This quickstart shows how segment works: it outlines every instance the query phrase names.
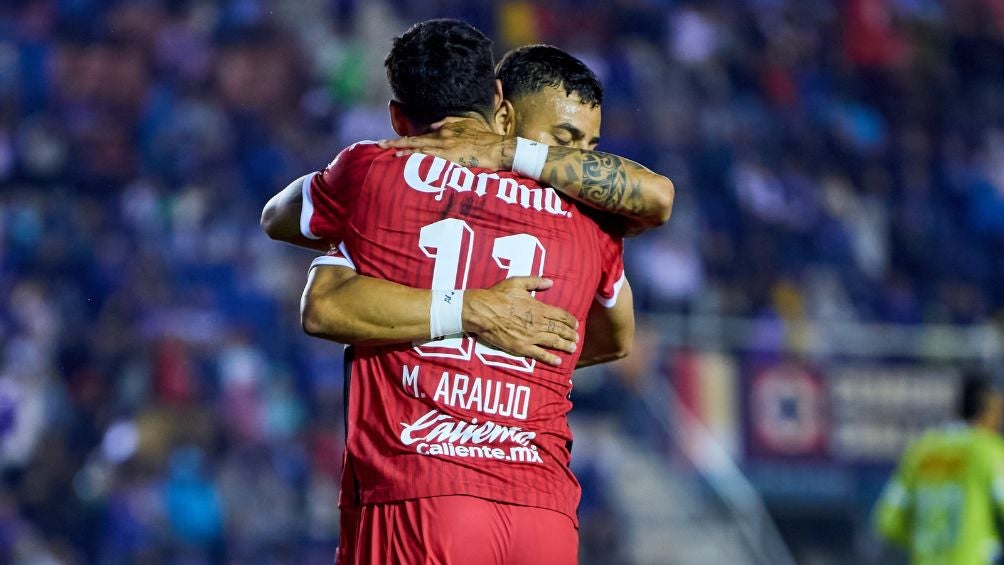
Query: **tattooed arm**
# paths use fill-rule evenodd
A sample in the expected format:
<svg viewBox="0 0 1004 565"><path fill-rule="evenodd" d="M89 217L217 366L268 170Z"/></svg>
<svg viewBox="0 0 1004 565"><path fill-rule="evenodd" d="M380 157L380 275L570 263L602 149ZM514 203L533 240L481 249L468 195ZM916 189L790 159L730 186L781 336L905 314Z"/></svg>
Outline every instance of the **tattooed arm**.
<svg viewBox="0 0 1004 565"><path fill-rule="evenodd" d="M549 146L546 160L540 178L541 182L563 192L572 198L598 209L618 215L628 220L626 230L631 235L665 223L670 217L676 189L670 180L631 160L600 151L556 146ZM403 153L418 152L439 156L460 164L498 170L511 170L517 140L490 131L472 119L449 121L427 135L382 141L381 147L399 149Z"/></svg>
<svg viewBox="0 0 1004 565"><path fill-rule="evenodd" d="M676 188L669 179L652 171L633 161L600 151L550 146L541 175L541 181L588 205L623 216L632 220L630 228L649 228L661 225L670 218Z"/></svg>

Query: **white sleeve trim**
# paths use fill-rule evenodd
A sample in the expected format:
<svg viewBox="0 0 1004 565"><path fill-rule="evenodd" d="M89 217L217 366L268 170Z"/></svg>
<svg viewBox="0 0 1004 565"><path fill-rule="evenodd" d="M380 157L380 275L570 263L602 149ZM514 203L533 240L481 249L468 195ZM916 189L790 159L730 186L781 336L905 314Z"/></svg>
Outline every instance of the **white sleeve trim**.
<svg viewBox="0 0 1004 565"><path fill-rule="evenodd" d="M993 480L992 487L994 498L997 503L1004 503L1004 477L998 477Z"/></svg>
<svg viewBox="0 0 1004 565"><path fill-rule="evenodd" d="M300 230L302 235L307 238L317 240L321 238L313 233L310 228L310 222L314 214L314 208L312 200L310 187L313 179L317 172L313 172L303 177L301 188L302 196L302 201L300 219Z"/></svg>
<svg viewBox="0 0 1004 565"><path fill-rule="evenodd" d="M909 494L906 488L898 481L892 481L883 495L886 505L897 508L902 508L906 507L909 501Z"/></svg>
<svg viewBox="0 0 1004 565"><path fill-rule="evenodd" d="M342 266L357 270L355 265L350 256L343 242L337 247L342 254L341 258L340 256L323 255L315 258L310 265L310 269L320 265L335 266Z"/></svg>
<svg viewBox="0 0 1004 565"><path fill-rule="evenodd" d="M380 141L370 140L360 140L360 141L353 143L350 147L349 145L348 150L352 150L355 146L360 145L369 145L378 144L379 142Z"/></svg>
<svg viewBox="0 0 1004 565"><path fill-rule="evenodd" d="M595 297L596 301L606 308L611 308L615 306L622 287L626 280L626 272L622 271L621 277L618 280L613 286L613 292L612 297L608 298L603 297L600 293L597 293Z"/></svg>

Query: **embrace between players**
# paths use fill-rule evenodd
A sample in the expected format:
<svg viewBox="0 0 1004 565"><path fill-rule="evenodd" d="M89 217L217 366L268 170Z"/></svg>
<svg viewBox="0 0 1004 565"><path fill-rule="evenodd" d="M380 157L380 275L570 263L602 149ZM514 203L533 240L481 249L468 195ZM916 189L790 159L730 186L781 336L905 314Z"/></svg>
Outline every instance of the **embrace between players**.
<svg viewBox="0 0 1004 565"><path fill-rule="evenodd" d="M353 346L347 350L346 451L339 504L342 516L338 563L570 564L577 562L577 507L581 490L569 467L572 439L567 420L573 368L622 358L630 348L634 327L632 297L622 269L623 237L665 223L672 208L674 189L671 181L629 160L593 150L599 140L601 85L584 64L555 47L531 46L513 50L495 68L489 39L465 22L433 19L416 25L395 41L384 63L393 94L388 110L398 141L359 142L342 151L325 169L297 179L268 202L261 224L270 237L328 252L313 261L300 308L305 332Z"/></svg>

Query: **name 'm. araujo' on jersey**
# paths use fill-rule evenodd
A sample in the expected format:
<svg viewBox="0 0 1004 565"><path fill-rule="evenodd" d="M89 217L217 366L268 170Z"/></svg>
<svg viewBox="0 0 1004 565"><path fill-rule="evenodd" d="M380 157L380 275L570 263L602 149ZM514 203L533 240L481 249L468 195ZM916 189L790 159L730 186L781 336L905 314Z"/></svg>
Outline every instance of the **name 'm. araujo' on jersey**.
<svg viewBox="0 0 1004 565"><path fill-rule="evenodd" d="M349 266L362 274L418 288L442 290L488 287L510 276L547 276L555 285L537 298L571 312L580 322L580 340L593 299L611 307L623 282L622 241L603 232L592 219L553 190L512 173L469 168L421 153L403 157L365 141L345 149L327 168L304 179L302 235L332 243L332 251L312 264ZM467 335L459 334L425 342L392 346L355 346L347 405L348 416L345 477L341 505L358 505L443 495L469 495L502 502L553 509L575 519L580 487L569 469L571 434L567 421L572 370L579 354L563 354L561 367L554 367L496 350Z"/></svg>

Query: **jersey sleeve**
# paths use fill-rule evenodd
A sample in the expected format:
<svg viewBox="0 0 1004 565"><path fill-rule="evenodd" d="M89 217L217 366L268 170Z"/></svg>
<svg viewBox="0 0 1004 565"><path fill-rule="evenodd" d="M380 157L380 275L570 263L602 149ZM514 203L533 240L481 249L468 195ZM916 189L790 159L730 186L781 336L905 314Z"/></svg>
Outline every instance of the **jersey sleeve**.
<svg viewBox="0 0 1004 565"><path fill-rule="evenodd" d="M1004 442L994 437L990 442L988 452L988 466L990 486L994 504L999 517L1004 521Z"/></svg>
<svg viewBox="0 0 1004 565"><path fill-rule="evenodd" d="M333 242L342 242L350 215L363 190L372 160L382 150L373 142L359 142L345 149L323 170L306 175L302 182L302 203L300 221L300 230L302 235L310 239Z"/></svg>
<svg viewBox="0 0 1004 565"><path fill-rule="evenodd" d="M310 269L322 265L347 267L352 269L357 270L355 265L344 243L340 243L336 246L334 246L324 255L317 257L311 262Z"/></svg>
<svg viewBox="0 0 1004 565"><path fill-rule="evenodd" d="M626 279L625 274L623 256L624 243L622 238L603 234L601 241L602 268L601 276L595 299L604 307L611 308L616 305L620 291Z"/></svg>
<svg viewBox="0 0 1004 565"><path fill-rule="evenodd" d="M910 546L910 517L912 512L913 468L914 455L918 448L915 444L905 452L894 474L884 488L878 500L874 513L874 525L876 530L884 539L905 547Z"/></svg>

